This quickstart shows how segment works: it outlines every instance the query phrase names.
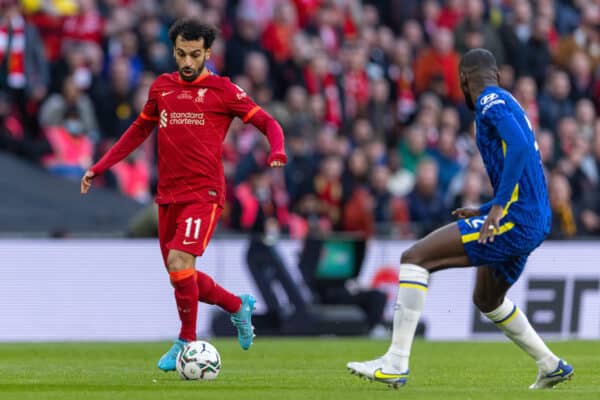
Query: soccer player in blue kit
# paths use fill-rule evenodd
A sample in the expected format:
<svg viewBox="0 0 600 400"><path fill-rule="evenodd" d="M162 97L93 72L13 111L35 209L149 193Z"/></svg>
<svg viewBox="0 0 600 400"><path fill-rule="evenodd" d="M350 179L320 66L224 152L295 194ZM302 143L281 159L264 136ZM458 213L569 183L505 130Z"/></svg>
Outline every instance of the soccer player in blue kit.
<svg viewBox="0 0 600 400"><path fill-rule="evenodd" d="M449 268L477 266L476 284L473 295L474 304L510 339L535 360L538 368L537 378L529 389L549 388L572 377L573 368L549 349L531 325L526 316L505 294L520 276L529 254L542 243L550 230L551 214L544 175L537 145L531 125L524 111L512 95L498 86L498 70L494 54L484 49L472 49L462 57L459 68L461 85L468 107L475 111L476 142L494 190L494 198L477 209L463 208L452 211L459 220L438 229L417 242L402 254L399 277L399 287L393 321L392 341L388 351L378 359L362 362L351 362L346 365L352 373L396 387L406 384L409 376L409 360L411 345L427 292L430 273Z"/></svg>

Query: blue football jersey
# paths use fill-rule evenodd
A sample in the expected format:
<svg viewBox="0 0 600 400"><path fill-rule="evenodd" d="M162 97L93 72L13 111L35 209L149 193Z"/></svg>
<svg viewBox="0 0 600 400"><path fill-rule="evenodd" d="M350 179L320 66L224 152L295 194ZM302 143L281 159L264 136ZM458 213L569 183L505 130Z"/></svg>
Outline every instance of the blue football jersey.
<svg viewBox="0 0 600 400"><path fill-rule="evenodd" d="M487 86L477 99L475 105L476 142L494 190L494 199L480 207L481 214L487 214L492 205L501 205L510 219L519 224L533 228L541 229L546 233L550 232L551 215L544 173L538 147L531 124L523 109L512 95L504 89L494 86Z"/></svg>

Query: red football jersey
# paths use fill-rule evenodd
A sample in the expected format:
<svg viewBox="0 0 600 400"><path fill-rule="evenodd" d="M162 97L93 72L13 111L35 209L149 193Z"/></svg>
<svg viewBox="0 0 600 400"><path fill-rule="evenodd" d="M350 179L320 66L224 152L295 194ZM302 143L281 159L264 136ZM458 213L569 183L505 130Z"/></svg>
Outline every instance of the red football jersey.
<svg viewBox="0 0 600 400"><path fill-rule="evenodd" d="M154 127L158 124L158 186L156 202L160 204L173 203L181 203L199 200L223 204L225 197L225 186L222 160L222 144L230 124L234 117L239 117L245 122L249 121L260 109L241 88L234 84L227 78L207 73L200 76L193 82L183 81L177 72L160 75L150 87L148 98L140 117L115 145L91 170L96 173L101 173L128 154L148 136ZM272 147L271 152L279 153L285 159L283 147L283 135L277 123L277 128L273 134L267 136Z"/></svg>

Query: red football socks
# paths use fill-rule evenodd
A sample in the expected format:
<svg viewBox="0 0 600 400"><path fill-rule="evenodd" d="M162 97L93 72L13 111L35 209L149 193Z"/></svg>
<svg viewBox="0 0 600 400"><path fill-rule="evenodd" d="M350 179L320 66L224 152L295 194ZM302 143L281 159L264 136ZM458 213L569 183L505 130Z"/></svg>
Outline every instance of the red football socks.
<svg viewBox="0 0 600 400"><path fill-rule="evenodd" d="M199 301L209 304L215 304L219 306L229 313L234 313L240 310L241 304L241 299L237 296L226 290L215 282L210 276L200 271L196 271L197 286L199 290L199 296L197 297Z"/></svg>
<svg viewBox="0 0 600 400"><path fill-rule="evenodd" d="M195 276L196 272L194 268L186 269L169 273L170 278L175 291L175 298L181 323L181 330L179 336L181 340L192 341L196 340L196 327L197 319L199 290L197 281Z"/></svg>

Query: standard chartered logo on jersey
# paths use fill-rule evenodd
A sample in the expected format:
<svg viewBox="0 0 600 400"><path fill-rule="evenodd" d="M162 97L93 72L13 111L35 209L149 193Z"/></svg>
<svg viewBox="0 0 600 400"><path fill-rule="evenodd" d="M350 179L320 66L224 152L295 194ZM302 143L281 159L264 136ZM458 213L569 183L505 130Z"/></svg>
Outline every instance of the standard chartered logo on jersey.
<svg viewBox="0 0 600 400"><path fill-rule="evenodd" d="M188 125L203 126L205 123L204 112L172 112L170 113L163 109L160 113L160 117L159 126L164 129L167 125Z"/></svg>

